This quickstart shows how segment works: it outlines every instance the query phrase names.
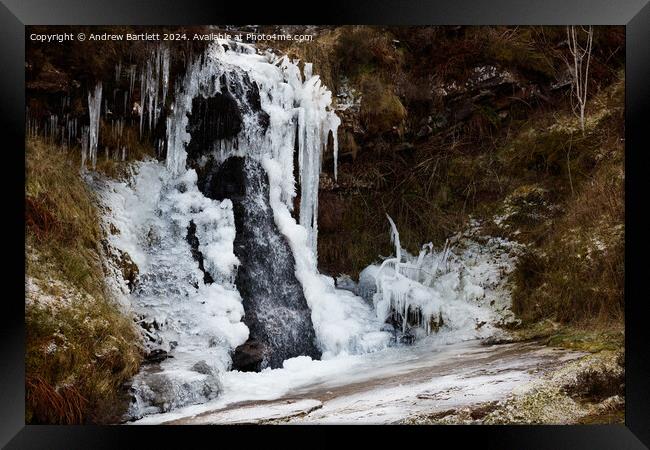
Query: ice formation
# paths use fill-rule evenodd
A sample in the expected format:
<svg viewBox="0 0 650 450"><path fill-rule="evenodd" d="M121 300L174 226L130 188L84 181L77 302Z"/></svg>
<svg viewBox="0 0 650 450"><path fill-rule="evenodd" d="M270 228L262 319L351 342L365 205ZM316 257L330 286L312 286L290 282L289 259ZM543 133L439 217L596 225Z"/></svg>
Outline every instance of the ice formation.
<svg viewBox="0 0 650 450"><path fill-rule="evenodd" d="M47 118L39 120L39 118L33 116L29 106L26 106L25 130L28 137L33 138L39 137L43 139L47 142L68 149L74 146L78 135L78 119L72 116L70 111L71 105L71 97L65 96L61 99L60 114L50 112Z"/></svg>
<svg viewBox="0 0 650 450"><path fill-rule="evenodd" d="M175 99L172 116L168 120L167 166L171 174L182 174L186 169L186 146L190 139L187 114L191 111L193 99L199 95L207 97L232 90L243 117L243 128L235 138L217 143L212 150L216 161L224 161L231 156L245 156L260 160L268 176L270 185L270 202L277 226L289 241L296 261L296 275L303 285L305 296L310 307L317 338L325 357L343 352L367 351L386 345L388 335L379 331L380 325L369 307L359 298L346 291L335 289L333 280L318 273L316 263L318 189L321 157L331 131L336 142L336 130L341 120L330 110L331 94L310 71L310 65L305 66L305 78L301 73L297 62L271 54L259 55L251 45L223 41L209 48L204 58L193 63ZM299 179L301 186L300 224L296 223L290 213L296 193L293 160L297 132ZM249 96L237 91L244 89L258 89L261 109L269 115L268 127L261 126L256 109Z"/></svg>
<svg viewBox="0 0 650 450"><path fill-rule="evenodd" d="M312 311L312 321L315 327L316 335L325 359L341 354L370 352L385 347L388 343L391 336L387 333L380 331L381 323L367 304L359 297L346 290L336 288L333 279L319 273L309 243L309 236L307 230L293 219L288 208L281 199L281 185L282 169L279 163L267 157L263 162L270 180L270 200L277 226L287 238L293 250L296 266L296 276L301 281L308 304Z"/></svg>
<svg viewBox="0 0 650 450"><path fill-rule="evenodd" d="M136 401L132 406L130 414L135 417L150 413L166 411L186 404L202 402L216 396L219 391L218 373L230 367L230 351L247 340L248 330L241 320L244 313L239 294L233 284L234 271L238 263L232 248L235 232L231 201L216 202L205 197L196 188L196 173L190 169L180 177L171 177L160 163L149 161L134 166L132 175L126 182L96 181L96 190L107 213L108 228L120 231L108 235L111 246L128 254L139 269L139 278L135 288L130 294L130 302L145 332L150 350L162 354L168 353L174 356L159 363L159 368L147 367L134 378L132 387ZM205 267L216 282L207 285L185 238L191 219L195 225L206 259Z"/></svg>
<svg viewBox="0 0 650 450"><path fill-rule="evenodd" d="M140 134L142 135L145 130L145 124L149 131L153 130L157 124L166 100L169 87L170 71L170 51L168 47L160 45L156 47L151 53L142 70L140 78L140 102L142 109L140 113ZM135 74L134 68L130 75L130 90L132 93Z"/></svg>
<svg viewBox="0 0 650 450"><path fill-rule="evenodd" d="M88 131L88 142L87 155L84 151L82 154L82 167L88 158L93 169L96 167L100 120L102 93L102 86L101 82L95 86L94 91L88 93L89 126Z"/></svg>
<svg viewBox="0 0 650 450"><path fill-rule="evenodd" d="M213 148L215 158L222 162L230 156L246 156L261 160L266 157L280 163L281 174L281 200L291 209L296 195L294 173L294 149L297 133L298 147L299 181L301 186L300 223L307 229L309 246L316 256L318 199L317 195L321 168L322 151L326 147L329 134L334 135L334 148L336 152L336 133L340 120L330 108L332 99L331 93L321 82L317 75L311 75L308 69L304 79L297 62L269 53L263 55L257 54L254 46L228 41L219 41L210 47L204 56L190 65L180 90L176 94L172 112L167 123L167 166L172 173L179 174L185 170L187 155L185 147L190 138L187 129L187 113L191 112L193 99L199 95L208 97L231 90L243 117L243 127L235 139L225 139ZM262 126L259 122L255 105L250 104L250 96L236 93L238 89L258 89L262 110L269 115L268 127Z"/></svg>
<svg viewBox="0 0 650 450"><path fill-rule="evenodd" d="M392 219L388 217L391 229L391 238L395 246L395 257L387 258L379 265L371 265L361 272L357 292L373 303L378 319L390 322L402 333L413 333L417 336L428 335L434 332L442 332L443 339L456 340L480 338L494 332L494 324L511 318L509 293L505 285L505 277L514 267L518 246L506 240L490 237L481 242L476 237L481 227L475 223L464 233L458 234L447 241L441 251L436 252L431 243L424 245L417 256L411 255L401 247L398 230Z"/></svg>
<svg viewBox="0 0 650 450"><path fill-rule="evenodd" d="M357 284L348 279L343 290L337 287L333 279L318 273L316 248L317 234L318 188L322 156L331 135L336 156L336 131L340 122L331 108L331 95L306 63L302 72L297 62L270 53L258 54L253 46L219 40L188 67L186 76L177 86L167 120L166 162L147 161L135 164L131 175L123 182L104 180L96 174L96 187L106 211L107 230L119 230L110 234L110 245L129 256L139 268L139 279L127 294L147 337L149 349L161 358L154 364L145 366L131 383L136 401L129 412L133 418L212 400L219 394L224 378L245 380L248 375L230 371L232 351L248 340L249 330L243 322L244 308L234 280L240 263L233 249L237 233L232 201L227 197L220 200L208 198L199 187L197 171L235 156L256 160L268 176L268 200L275 225L288 243L295 261L295 276L301 284L323 360L345 360L349 355L379 351L389 346L395 337L385 322L396 324L400 332L410 331L423 336L434 331L447 342L482 337L505 312L510 301L502 284L502 275L512 268L509 243L493 238L482 244L470 235L458 235L439 253L429 243L416 258L402 248L397 227L389 217L396 256L364 269ZM211 143L212 148L191 155L189 125L196 98L235 101L242 118L235 132ZM149 63L142 83L146 98L141 115L154 122L166 94L159 97L149 86L161 84L153 79L169 65L163 54ZM301 185L299 222L291 215L298 181ZM190 228L202 258L198 261L189 238ZM325 363L300 356L301 365ZM294 155L297 151L299 181L294 178ZM120 124L113 126L119 136Z"/></svg>
<svg viewBox="0 0 650 450"><path fill-rule="evenodd" d="M273 218L290 245L296 260L295 271L309 305L318 343L325 359L340 354L377 350L387 345L390 335L379 330L381 325L368 304L350 292L336 289L333 280L317 273L315 256L317 196L321 154L330 133L338 126L338 118L329 109L331 95L315 76L303 81L297 63L270 54L258 55L252 47L230 42L226 52L221 43L210 48L205 57L192 65L178 91L167 124L169 148L165 165L152 161L136 164L130 177L124 182L103 181L97 188L107 212L107 219L118 232L111 235L111 245L130 256L139 269L139 280L129 296L147 336L149 349L156 354L173 356L143 369L134 379L132 387L136 401L130 412L132 417L166 411L187 404L204 402L216 396L220 390L219 375L230 368L232 350L246 341L249 331L242 321L244 312L234 279L239 262L233 251L235 233L232 203L229 199L218 201L205 197L198 188L196 171L188 168L186 147L191 138L186 129L193 98L198 95L209 96L226 89L258 88L262 108L269 117L268 127L261 127L246 95L235 95L243 114L243 129L235 139L219 143L213 150L216 160L222 161L235 154L260 161L268 177ZM303 203L310 217L305 225L296 223L290 212L295 194L293 159L296 132L301 143L302 160L300 167ZM186 238L190 221L194 224L204 267L214 281L207 284Z"/></svg>

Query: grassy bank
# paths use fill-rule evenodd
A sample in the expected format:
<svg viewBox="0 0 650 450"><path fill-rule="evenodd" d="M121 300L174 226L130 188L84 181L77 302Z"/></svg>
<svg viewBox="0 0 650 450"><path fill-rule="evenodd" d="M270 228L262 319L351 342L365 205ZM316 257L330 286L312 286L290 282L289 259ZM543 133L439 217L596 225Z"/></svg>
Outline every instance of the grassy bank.
<svg viewBox="0 0 650 450"><path fill-rule="evenodd" d="M27 179L26 194L27 259L26 272L26 423L104 423L117 421L125 407L121 385L137 372L140 362L139 335L132 320L109 295L105 285L101 250L102 232L94 199L80 175L78 155L36 140L26 142Z"/></svg>
<svg viewBox="0 0 650 450"><path fill-rule="evenodd" d="M624 81L623 76L593 99L584 134L578 128L576 118L566 114L555 118L552 124L541 122L535 127L526 130L515 139L509 151L518 153L520 160L530 163L538 158L555 174L537 182L547 193L547 206L537 204L533 201L519 208L519 212L529 212L518 217L511 217L509 236L518 231L519 239L525 239L529 245L528 253L520 262L514 275L513 309L526 321L533 322L550 316L564 323L603 324L622 322L624 310L624 111ZM531 213L546 214L543 218L531 218ZM513 163L515 170L526 170L524 162L522 167Z"/></svg>

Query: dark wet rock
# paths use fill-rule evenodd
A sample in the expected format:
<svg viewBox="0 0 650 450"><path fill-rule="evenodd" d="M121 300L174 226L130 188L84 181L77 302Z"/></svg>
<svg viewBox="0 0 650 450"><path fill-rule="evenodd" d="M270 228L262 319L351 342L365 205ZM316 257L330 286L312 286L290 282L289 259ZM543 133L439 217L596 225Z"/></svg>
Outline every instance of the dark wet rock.
<svg viewBox="0 0 650 450"><path fill-rule="evenodd" d="M160 349L155 349L150 352L145 356L144 363L147 364L152 364L159 363L163 361L168 358L172 357L164 350Z"/></svg>
<svg viewBox="0 0 650 450"><path fill-rule="evenodd" d="M112 235L116 235L120 234L120 230L112 223L109 223L109 230Z"/></svg>
<svg viewBox="0 0 650 450"><path fill-rule="evenodd" d="M190 246L193 259L197 261L199 265L199 269L203 272L204 284L210 284L214 281L211 275L205 270L204 265L204 259L202 254L199 249L199 241L196 235L196 225L193 220L191 220L188 227L186 239Z"/></svg>
<svg viewBox="0 0 650 450"><path fill-rule="evenodd" d="M207 98L199 96L192 100L192 112L188 117L187 131L191 134L192 138L187 147L188 159L197 159L200 155L208 153L217 142L224 139L232 139L238 134L242 126L242 116L236 100L226 88L223 93L218 93L211 97Z"/></svg>
<svg viewBox="0 0 650 450"><path fill-rule="evenodd" d="M481 341L481 345L487 346L494 345L498 345L509 344L515 342L514 338L504 335L494 335L486 338Z"/></svg>
<svg viewBox="0 0 650 450"><path fill-rule="evenodd" d="M266 350L263 344L250 338L247 342L237 348L232 356L233 368L242 371L252 371L256 372L261 370Z"/></svg>
<svg viewBox="0 0 650 450"><path fill-rule="evenodd" d="M213 375L213 371L211 367L203 360L201 360L194 364L191 369L192 370L198 373L206 375Z"/></svg>
<svg viewBox="0 0 650 450"><path fill-rule="evenodd" d="M414 343L416 339L416 337L412 332L411 330L406 330L406 331L400 334L398 338L398 342L402 344L410 345Z"/></svg>
<svg viewBox="0 0 650 450"><path fill-rule="evenodd" d="M131 258L129 254L118 249L114 249L117 253L116 263L121 272L124 279L128 286L130 291L133 292L136 287L139 280L139 268Z"/></svg>

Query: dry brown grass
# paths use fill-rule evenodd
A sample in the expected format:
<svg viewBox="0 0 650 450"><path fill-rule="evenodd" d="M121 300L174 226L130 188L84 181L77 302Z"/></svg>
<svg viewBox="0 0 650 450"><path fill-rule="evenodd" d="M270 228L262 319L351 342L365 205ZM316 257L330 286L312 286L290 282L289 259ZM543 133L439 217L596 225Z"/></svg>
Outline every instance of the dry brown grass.
<svg viewBox="0 0 650 450"><path fill-rule="evenodd" d="M364 75L361 82L362 90L365 94L362 98L361 104L360 117L365 129L370 133L374 135L380 135L394 131L401 135L403 132L403 123L408 113L390 86L385 84L378 78L368 75Z"/></svg>
<svg viewBox="0 0 650 450"><path fill-rule="evenodd" d="M80 174L79 160L74 153L31 140L26 143L27 180L26 193L26 215L28 255L27 276L43 290L26 304L26 423L102 423L118 421L124 405L120 400L121 385L137 372L141 358L139 346L140 338L133 322L108 295L105 285L100 245L103 238L95 202ZM50 297L40 302L39 294Z"/></svg>
<svg viewBox="0 0 650 450"><path fill-rule="evenodd" d="M147 140L140 138L139 130L137 125L130 126L126 125L124 128L123 135L119 138L111 133L111 126L109 122L102 120L100 126L100 145L98 149L97 162L96 170L112 178L119 178L123 176L126 166L125 162L141 160L146 157L155 157L154 152L152 147ZM125 161L121 161L121 147L126 146L125 157ZM105 154L108 147L108 156ZM114 156L117 151L117 158Z"/></svg>
<svg viewBox="0 0 650 450"><path fill-rule="evenodd" d="M139 337L132 320L108 299L98 299L88 296L81 296L66 299L55 299L54 303L46 304L39 303L29 304L26 310L26 422L31 423L55 423L60 424L117 422L126 407L121 386L137 372L141 358L139 347Z"/></svg>
<svg viewBox="0 0 650 450"><path fill-rule="evenodd" d="M527 132L527 142L534 142L539 154L547 157L555 153L564 153L566 170L558 170L554 178L564 186L559 202L560 216L545 228L546 232L537 239L537 244L521 261L515 273L514 310L525 319L531 321L544 317L552 317L563 322L584 323L609 323L622 321L624 310L624 167L622 76L619 81L592 101L592 112L586 134L571 140L572 134L565 125L559 132L570 136L563 141L551 130L543 134ZM570 145L574 145L574 157L566 157ZM542 150L547 136L550 140L546 154ZM566 122L575 125L575 119L571 118ZM572 182L567 167L571 167Z"/></svg>
<svg viewBox="0 0 650 450"><path fill-rule="evenodd" d="M75 387L65 386L57 390L39 375L26 375L26 402L30 410L29 414L39 422L50 424L78 424L82 422L84 416L83 411L86 407L87 401L79 392Z"/></svg>
<svg viewBox="0 0 650 450"><path fill-rule="evenodd" d="M33 245L50 260L65 279L82 290L94 295L103 295L102 288L97 282L102 276L102 268L98 250L101 236L96 207L92 198L79 174L79 164L74 152L65 150L59 147L51 147L39 140L29 140L26 144L26 207L27 243ZM28 274L31 275L40 268L28 265Z"/></svg>

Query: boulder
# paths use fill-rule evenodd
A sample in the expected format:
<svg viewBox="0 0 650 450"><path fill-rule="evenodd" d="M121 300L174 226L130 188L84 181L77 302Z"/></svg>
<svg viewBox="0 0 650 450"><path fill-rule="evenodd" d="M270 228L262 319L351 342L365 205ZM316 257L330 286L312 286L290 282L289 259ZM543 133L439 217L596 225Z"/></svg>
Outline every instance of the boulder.
<svg viewBox="0 0 650 450"><path fill-rule="evenodd" d="M263 361L264 361L265 347L261 342L250 338L247 342L236 348L232 357L233 367L240 371L260 371Z"/></svg>
<svg viewBox="0 0 650 450"><path fill-rule="evenodd" d="M213 375L213 371L211 367L203 360L201 360L194 364L191 369L192 370L198 373L206 375Z"/></svg>
<svg viewBox="0 0 650 450"><path fill-rule="evenodd" d="M144 364L152 364L159 363L170 357L166 351L161 349L154 349L145 356Z"/></svg>

